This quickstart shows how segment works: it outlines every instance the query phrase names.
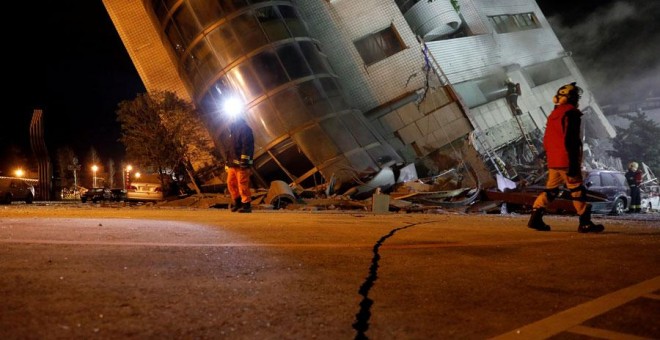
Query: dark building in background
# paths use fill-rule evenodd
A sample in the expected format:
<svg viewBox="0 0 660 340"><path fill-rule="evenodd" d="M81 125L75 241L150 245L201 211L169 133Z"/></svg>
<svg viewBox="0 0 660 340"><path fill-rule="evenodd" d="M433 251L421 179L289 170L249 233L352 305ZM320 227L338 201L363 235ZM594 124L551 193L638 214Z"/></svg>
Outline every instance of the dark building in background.
<svg viewBox="0 0 660 340"><path fill-rule="evenodd" d="M52 182L52 166L49 155L44 136L44 128L43 111L39 109L35 109L32 118L30 126L30 142L32 150L37 162L38 177L38 181L35 187L35 199L48 201L51 200Z"/></svg>

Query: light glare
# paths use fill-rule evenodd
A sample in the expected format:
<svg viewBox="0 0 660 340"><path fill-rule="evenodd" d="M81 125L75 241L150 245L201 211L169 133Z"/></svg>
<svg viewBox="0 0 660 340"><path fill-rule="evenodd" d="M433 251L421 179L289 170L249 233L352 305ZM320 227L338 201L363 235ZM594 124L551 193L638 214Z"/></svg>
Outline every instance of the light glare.
<svg viewBox="0 0 660 340"><path fill-rule="evenodd" d="M230 118L233 118L237 116L241 113L243 112L244 107L243 103L239 98L235 97L230 97L232 98L229 98L224 102L223 107L224 111L228 114Z"/></svg>

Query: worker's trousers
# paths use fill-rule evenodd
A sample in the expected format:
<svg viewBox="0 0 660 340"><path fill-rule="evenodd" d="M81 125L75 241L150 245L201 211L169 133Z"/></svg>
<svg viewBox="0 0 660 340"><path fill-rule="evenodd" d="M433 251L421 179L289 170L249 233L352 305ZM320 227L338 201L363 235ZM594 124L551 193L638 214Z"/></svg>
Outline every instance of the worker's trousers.
<svg viewBox="0 0 660 340"><path fill-rule="evenodd" d="M247 203L251 201L250 181L251 169L247 168L233 167L226 167L227 175L227 187L231 196L232 200L234 200L240 197L242 203Z"/></svg>
<svg viewBox="0 0 660 340"><path fill-rule="evenodd" d="M583 193L584 188L581 190L575 190L582 186L582 178L569 177L567 174L567 169L552 169L548 169L548 176L546 184L546 190L537 197L533 204L533 209L546 208L551 201L548 192L557 192L560 185L564 184L567 189L571 191L572 201L578 215L582 215L585 211L587 207L587 203L582 198L585 193Z"/></svg>

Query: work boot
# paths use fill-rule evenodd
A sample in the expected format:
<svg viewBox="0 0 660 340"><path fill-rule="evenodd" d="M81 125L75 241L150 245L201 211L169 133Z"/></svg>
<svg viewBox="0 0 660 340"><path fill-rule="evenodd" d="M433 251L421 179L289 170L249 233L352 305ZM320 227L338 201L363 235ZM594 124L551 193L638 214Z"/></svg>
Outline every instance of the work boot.
<svg viewBox="0 0 660 340"><path fill-rule="evenodd" d="M234 198L234 202L231 208L231 212L235 212L239 210L242 206L241 198L239 197L235 199Z"/></svg>
<svg viewBox="0 0 660 340"><path fill-rule="evenodd" d="M598 233L604 231L605 227L601 224L596 224L592 222L591 217L591 205L588 205L584 213L579 216L579 222L578 233Z"/></svg>
<svg viewBox="0 0 660 340"><path fill-rule="evenodd" d="M545 212L545 208L536 208L532 210L532 211L530 219L528 223L528 227L539 231L550 231L551 229L549 225L545 224L542 218Z"/></svg>
<svg viewBox="0 0 660 340"><path fill-rule="evenodd" d="M251 207L251 203L249 202L245 203L241 203L241 207L238 211L238 213L250 213L252 212Z"/></svg>

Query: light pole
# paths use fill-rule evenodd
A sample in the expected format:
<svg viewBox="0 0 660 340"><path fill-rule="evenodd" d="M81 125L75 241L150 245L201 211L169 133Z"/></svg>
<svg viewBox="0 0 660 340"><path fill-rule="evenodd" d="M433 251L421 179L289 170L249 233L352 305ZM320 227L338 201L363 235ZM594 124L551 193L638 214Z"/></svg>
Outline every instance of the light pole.
<svg viewBox="0 0 660 340"><path fill-rule="evenodd" d="M96 187L96 175L98 168L97 164L92 166L93 176L93 187Z"/></svg>
<svg viewBox="0 0 660 340"><path fill-rule="evenodd" d="M129 188L130 184L130 173L132 169L132 167L131 165L127 165L125 169L124 182L124 189L126 190Z"/></svg>

